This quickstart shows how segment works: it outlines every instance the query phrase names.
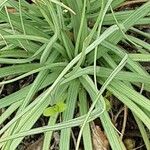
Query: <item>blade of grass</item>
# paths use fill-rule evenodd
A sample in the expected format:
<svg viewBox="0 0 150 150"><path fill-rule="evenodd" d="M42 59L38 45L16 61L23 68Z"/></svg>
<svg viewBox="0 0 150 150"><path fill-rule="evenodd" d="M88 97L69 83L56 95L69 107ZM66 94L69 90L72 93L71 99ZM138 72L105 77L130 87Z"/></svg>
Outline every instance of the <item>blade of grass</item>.
<svg viewBox="0 0 150 150"><path fill-rule="evenodd" d="M50 69L54 67L54 68L57 67L61 67L59 66L65 67L66 65L66 63L52 63L54 64L47 65L43 67L41 67L39 68L26 73L13 79L6 81L4 81L0 82L0 85L3 85L14 82L28 76L35 73L45 70Z"/></svg>
<svg viewBox="0 0 150 150"><path fill-rule="evenodd" d="M24 118L21 118L21 119L18 126L15 129L13 134L29 130L35 123L42 114L43 113L45 109L48 105L53 103L56 104L56 102L60 99L61 101L61 99L66 97L66 90L68 86L68 84L64 84L66 85L61 86L59 92L60 90L60 93L56 93L56 97L52 97L54 96L52 95L46 99L44 103L41 105L37 105L24 116ZM12 150L15 150L16 148L22 140L24 138L19 138L21 139L16 139L9 142L11 142L10 145L8 143L6 146L8 145L9 149L11 146ZM40 99L40 98L41 97L37 98Z"/></svg>
<svg viewBox="0 0 150 150"><path fill-rule="evenodd" d="M49 150L50 145L52 138L52 136L53 132L51 131L47 132L45 132L44 137L43 148L42 146L43 150ZM64 102L67 97L67 94L61 97L61 99L59 99L59 98L61 94L60 94L62 91L60 93L60 90L56 91L55 92L56 95L55 96L56 101L54 102L57 103L59 101L63 102L63 100ZM49 119L48 126L50 126L55 125L59 114L58 113L54 116L51 116ZM57 94L58 92L59 94ZM57 95L57 98L56 96Z"/></svg>
<svg viewBox="0 0 150 150"><path fill-rule="evenodd" d="M91 138L91 133L89 124L86 124L84 129L83 132L83 137L84 149L86 150L90 150L94 149L92 147L92 138L91 140L92 136ZM79 105L80 109L80 114L82 115L86 114L88 110L87 109L88 104L87 102L88 98L87 97L86 92L82 87L79 93L79 103L80 101Z"/></svg>
<svg viewBox="0 0 150 150"><path fill-rule="evenodd" d="M108 1L106 4L106 6L104 6L104 1L102 0L101 5L101 9L100 13L101 15L101 19L99 25L97 34L97 38L98 38L101 32L102 24L107 11L112 2L112 0ZM96 74L96 65L97 55L98 47L95 48L94 57L94 81L97 88Z"/></svg>
<svg viewBox="0 0 150 150"><path fill-rule="evenodd" d="M150 150L150 143L149 138L147 134L144 126L141 120L133 113L135 119L140 131L145 144L147 150Z"/></svg>
<svg viewBox="0 0 150 150"><path fill-rule="evenodd" d="M144 62L150 62L150 54L129 54L129 56L133 61Z"/></svg>
<svg viewBox="0 0 150 150"><path fill-rule="evenodd" d="M4 5L9 1L7 0L0 0L0 11Z"/></svg>
<svg viewBox="0 0 150 150"><path fill-rule="evenodd" d="M23 102L18 111L16 114L17 115L21 113L25 108L33 97L34 95L37 91L38 89L39 91L39 88L42 82L48 74L49 71L47 70L43 70L42 72L41 70L37 77L34 81L34 82L29 91ZM9 130L9 134L12 134L14 131L14 133L16 132L20 132L16 129L18 129L20 124L21 124L20 121L19 119L19 121L12 125L12 126ZM52 57L49 57L48 63L50 63L50 64L57 59L58 55L57 53L53 53L55 54L50 56ZM5 147L6 147L8 150L11 144L11 141L10 141L6 143ZM32 121L33 123L32 119L29 124L28 122L27 126L28 128L30 123L31 125L32 127ZM22 126L24 125L25 126L26 121L23 121L23 125ZM36 118L38 116L37 114ZM17 144L17 142L14 143ZM23 120L25 120L24 118Z"/></svg>
<svg viewBox="0 0 150 150"><path fill-rule="evenodd" d="M123 83L119 81L115 82L113 82L110 84L114 87L113 88L117 89L118 92L119 90L119 92L124 94L125 95L130 99L136 103L137 105L141 106L145 109L149 111L150 111L150 104L148 99L134 90L129 87ZM138 102L137 100L138 98Z"/></svg>
<svg viewBox="0 0 150 150"><path fill-rule="evenodd" d="M3 114L1 114L0 119L0 124L1 124L13 113L14 113L21 104L20 100L19 102L17 102L13 104L9 107L7 108Z"/></svg>
<svg viewBox="0 0 150 150"><path fill-rule="evenodd" d="M79 51L79 48L81 48L80 44L81 36L82 34L85 21L85 17L86 11L87 0L84 0L82 12L81 16L81 20L79 30L77 36L77 38L75 48L74 55L77 56Z"/></svg>
<svg viewBox="0 0 150 150"><path fill-rule="evenodd" d="M17 116L10 121L7 125L0 130L0 134L1 134L6 130L10 127L9 126L15 122L28 111L34 106L38 103L42 103L49 95L52 91L58 84L62 79L64 75L68 72L68 70L74 66L74 63L75 65L78 61L79 59L80 61L81 53L75 57L64 69L57 78L50 88L49 88L45 91L45 95L39 100L41 101L34 101L23 111ZM92 48L94 48L106 38L110 35L119 28L115 26L113 26L111 27L104 32L100 37L101 38L99 38L90 45L86 50L86 54L87 54L91 51L94 49Z"/></svg>
<svg viewBox="0 0 150 150"><path fill-rule="evenodd" d="M132 101L131 100L131 99L121 93L120 94L120 90L119 93L117 88L116 90L113 86L113 88L110 86L108 86L108 90L110 90L118 99L119 97L120 102L121 101L137 115L140 120L142 120L145 125L146 125L149 130L150 128L149 123L150 125L150 120L148 116L140 109L138 105L137 105Z"/></svg>
<svg viewBox="0 0 150 150"><path fill-rule="evenodd" d="M45 132L52 131L60 130L73 127L78 126L83 123L84 120L86 115L84 115L82 116L74 119L68 120L70 121L66 121L63 123L59 123L53 126L49 126L41 127L34 129L32 129L28 131L22 132L17 134L17 133L10 136L5 137L0 139L0 143L13 139L14 139L27 136L28 135L38 134L41 133ZM93 120L98 117L101 113L101 110L97 109L92 112L88 121L89 122Z"/></svg>
<svg viewBox="0 0 150 150"><path fill-rule="evenodd" d="M10 96L5 97L0 100L0 108L3 108L8 106L18 101L21 101L22 102L25 98L28 93L30 88L31 88L32 84L30 85L29 85L23 88L16 92L9 95ZM52 84L56 79L60 73L60 71L56 72L55 72L48 75L42 83L38 91Z"/></svg>
<svg viewBox="0 0 150 150"><path fill-rule="evenodd" d="M102 86L97 97L91 106L84 121L84 122L81 127L77 141L77 143L76 150L80 149L79 148L80 141L84 127L86 124L89 117L97 102L101 96L102 94L105 90L109 84L120 70L123 68L126 63L128 56L129 55L125 55L121 62L120 63L114 70L107 79ZM106 109L105 102L103 101L102 100L103 105L103 109L102 114Z"/></svg>
<svg viewBox="0 0 150 150"><path fill-rule="evenodd" d="M125 150L125 147L114 127L113 125L112 127L112 122L107 111L106 110L101 114L100 113L99 117L102 122L104 128L107 135L107 137L109 140L109 142L111 146L111 148L115 150L115 149L120 150ZM98 94L98 90L96 89L94 84L90 77L86 75L81 78L80 79L81 82L84 87L88 92L93 102L96 98ZM101 110L102 108L100 101L98 101L96 106L95 107ZM102 95L101 98L103 98Z"/></svg>
<svg viewBox="0 0 150 150"><path fill-rule="evenodd" d="M65 111L63 112L62 117L63 121L71 120L73 117L74 113L77 100L77 97L79 89L79 84L78 80L74 80L71 84L68 90L68 94L66 102L67 107ZM65 150L63 149L69 150L70 148L69 149L70 145L70 138L71 130L72 129L69 128L61 130L60 138L60 142L59 144L60 150Z"/></svg>

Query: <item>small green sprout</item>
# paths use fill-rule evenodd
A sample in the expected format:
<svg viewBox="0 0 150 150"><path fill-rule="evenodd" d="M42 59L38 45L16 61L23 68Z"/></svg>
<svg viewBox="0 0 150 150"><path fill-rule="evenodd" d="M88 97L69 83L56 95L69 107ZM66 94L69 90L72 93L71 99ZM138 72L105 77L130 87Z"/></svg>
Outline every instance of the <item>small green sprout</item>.
<svg viewBox="0 0 150 150"><path fill-rule="evenodd" d="M51 116L55 116L58 112L59 113L63 112L66 108L66 104L63 102L61 101L59 102L53 106L49 107L44 110L43 115L47 117Z"/></svg>

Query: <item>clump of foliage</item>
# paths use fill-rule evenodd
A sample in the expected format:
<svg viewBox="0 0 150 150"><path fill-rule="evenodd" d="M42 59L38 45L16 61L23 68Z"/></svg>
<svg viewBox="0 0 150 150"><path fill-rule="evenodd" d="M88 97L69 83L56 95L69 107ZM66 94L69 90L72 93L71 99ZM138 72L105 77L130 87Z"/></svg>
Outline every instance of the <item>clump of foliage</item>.
<svg viewBox="0 0 150 150"><path fill-rule="evenodd" d="M111 119L109 112L112 108L109 99L110 95L123 104L132 112L138 126L147 149L150 149L149 137L146 130L150 128L150 101L142 92L150 92L150 76L146 69L141 65L141 62L150 62L150 46L148 42L150 35L147 33L138 29L139 26L149 24L150 22L150 1L145 2L134 10L116 11L118 7L125 0L85 0L81 1L73 0L35 0L33 4L29 4L24 0L15 1L13 0L2 0L0 3L0 63L3 66L0 68L1 88L8 84L12 84L24 78L34 74L34 78L32 82L11 94L0 99L0 108L4 110L0 118L0 124L3 124L0 133L1 137L0 142L0 146L2 150L15 150L25 136L35 134L44 133L43 150L48 150L52 139L53 131L60 130L60 137L59 150L70 150L71 132L72 128L78 126L80 130L75 147L78 149L82 137L85 150L92 150L92 143L90 126L90 122L96 119L100 120L112 149L123 150L125 146L121 137ZM32 129L38 119L43 116L43 111L49 118L48 125ZM125 47L119 45L131 45L132 49L130 51ZM12 118L7 121L10 115ZM137 89L141 89L140 93ZM109 96L106 95L109 91ZM146 39L145 41L140 39Z"/></svg>

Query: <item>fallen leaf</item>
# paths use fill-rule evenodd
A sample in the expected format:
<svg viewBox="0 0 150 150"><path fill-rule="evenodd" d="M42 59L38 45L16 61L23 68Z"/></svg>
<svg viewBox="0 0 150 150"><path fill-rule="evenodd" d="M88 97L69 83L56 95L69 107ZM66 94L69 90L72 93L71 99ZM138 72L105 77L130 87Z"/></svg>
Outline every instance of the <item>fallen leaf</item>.
<svg viewBox="0 0 150 150"><path fill-rule="evenodd" d="M15 8L11 7L7 7L7 11L10 13L16 13L17 12Z"/></svg>
<svg viewBox="0 0 150 150"><path fill-rule="evenodd" d="M92 134L93 144L94 150L108 150L109 148L109 143L106 136L99 126L95 126L94 122L91 127L92 129Z"/></svg>
<svg viewBox="0 0 150 150"><path fill-rule="evenodd" d="M43 141L43 137L39 139L34 143L30 145L29 146L27 149L28 150L42 150Z"/></svg>

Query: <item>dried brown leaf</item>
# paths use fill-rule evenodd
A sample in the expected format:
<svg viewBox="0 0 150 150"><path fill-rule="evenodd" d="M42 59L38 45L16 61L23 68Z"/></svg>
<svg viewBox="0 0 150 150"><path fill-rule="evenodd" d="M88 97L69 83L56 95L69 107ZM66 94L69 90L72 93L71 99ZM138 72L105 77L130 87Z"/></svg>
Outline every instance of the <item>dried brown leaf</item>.
<svg viewBox="0 0 150 150"><path fill-rule="evenodd" d="M95 126L93 123L92 128L92 132L93 144L94 150L108 150L109 148L109 143L106 136L99 126Z"/></svg>
<svg viewBox="0 0 150 150"><path fill-rule="evenodd" d="M43 141L43 137L39 139L34 143L30 145L29 146L27 149L28 150L42 150Z"/></svg>
<svg viewBox="0 0 150 150"><path fill-rule="evenodd" d="M16 9L11 7L7 7L7 11L10 13L16 13Z"/></svg>

